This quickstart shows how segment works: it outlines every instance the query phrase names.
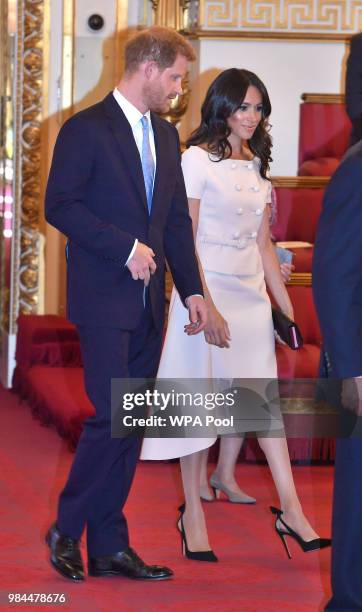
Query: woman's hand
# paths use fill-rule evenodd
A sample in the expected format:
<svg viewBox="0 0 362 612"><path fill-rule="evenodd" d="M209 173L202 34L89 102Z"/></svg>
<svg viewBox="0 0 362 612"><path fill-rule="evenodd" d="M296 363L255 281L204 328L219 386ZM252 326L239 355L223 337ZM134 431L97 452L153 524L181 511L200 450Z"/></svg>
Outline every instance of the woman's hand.
<svg viewBox="0 0 362 612"><path fill-rule="evenodd" d="M215 345L221 348L229 348L229 342L231 339L230 333L227 321L223 317L219 312L214 305L210 305L208 309L208 316L207 323L204 330L205 339L207 343Z"/></svg>
<svg viewBox="0 0 362 612"><path fill-rule="evenodd" d="M289 303L281 309L284 314L290 319L294 322L294 312L292 304L289 299ZM286 342L284 342L276 331L275 329L274 332L275 339L277 343L283 346L287 346Z"/></svg>
<svg viewBox="0 0 362 612"><path fill-rule="evenodd" d="M283 263L280 265L280 269L283 280L286 283L290 281L291 275L295 268L296 267L292 264L288 263Z"/></svg>
<svg viewBox="0 0 362 612"><path fill-rule="evenodd" d="M282 311L287 317L293 321L294 321L294 312L292 304L290 303L282 309Z"/></svg>

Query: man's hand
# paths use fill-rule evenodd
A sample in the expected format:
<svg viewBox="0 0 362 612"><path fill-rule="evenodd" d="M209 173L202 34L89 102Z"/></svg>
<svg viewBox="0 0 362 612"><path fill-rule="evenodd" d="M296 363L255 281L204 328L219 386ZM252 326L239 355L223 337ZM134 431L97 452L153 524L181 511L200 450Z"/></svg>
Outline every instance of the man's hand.
<svg viewBox="0 0 362 612"><path fill-rule="evenodd" d="M190 324L184 326L184 330L187 335L193 335L197 334L204 329L207 322L207 308L204 300L202 297L195 295L187 298L187 305L189 312L189 316Z"/></svg>
<svg viewBox="0 0 362 612"><path fill-rule="evenodd" d="M136 249L133 255L126 265L129 269L134 280L143 280L145 285L148 286L150 279L150 275L156 271L156 265L153 259L155 255L154 251L146 245L140 242L138 242Z"/></svg>

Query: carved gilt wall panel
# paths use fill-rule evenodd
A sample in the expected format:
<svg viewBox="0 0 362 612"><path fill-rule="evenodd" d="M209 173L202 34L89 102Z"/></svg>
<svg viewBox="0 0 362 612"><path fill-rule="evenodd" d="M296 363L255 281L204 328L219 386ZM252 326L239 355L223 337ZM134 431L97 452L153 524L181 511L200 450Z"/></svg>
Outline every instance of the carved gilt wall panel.
<svg viewBox="0 0 362 612"><path fill-rule="evenodd" d="M202 30L209 29L226 30L242 30L246 32L265 32L270 31L283 34L296 32L330 34L349 34L362 29L362 0L224 0L220 1L210 0L200 0L200 26Z"/></svg>
<svg viewBox="0 0 362 612"><path fill-rule="evenodd" d="M15 334L17 315L23 313L31 313L36 314L39 300L39 244L40 238L39 231L41 196L41 172L40 161L41 127L43 116L43 62L44 0L21 0L18 5L15 102L15 134L14 145L15 153L14 176L15 212L13 242L12 273L12 311L10 315L10 332Z"/></svg>

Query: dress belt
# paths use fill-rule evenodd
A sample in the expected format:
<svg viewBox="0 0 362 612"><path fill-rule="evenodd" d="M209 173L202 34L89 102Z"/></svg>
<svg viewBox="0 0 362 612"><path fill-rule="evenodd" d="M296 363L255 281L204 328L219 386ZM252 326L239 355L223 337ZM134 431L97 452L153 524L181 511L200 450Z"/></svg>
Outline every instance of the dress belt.
<svg viewBox="0 0 362 612"><path fill-rule="evenodd" d="M256 233L254 234L250 234L240 238L234 239L229 239L217 236L208 235L204 235L198 236L198 241L202 243L206 243L213 244L221 246L230 246L239 249L243 249L250 245L250 241L255 241L256 237Z"/></svg>

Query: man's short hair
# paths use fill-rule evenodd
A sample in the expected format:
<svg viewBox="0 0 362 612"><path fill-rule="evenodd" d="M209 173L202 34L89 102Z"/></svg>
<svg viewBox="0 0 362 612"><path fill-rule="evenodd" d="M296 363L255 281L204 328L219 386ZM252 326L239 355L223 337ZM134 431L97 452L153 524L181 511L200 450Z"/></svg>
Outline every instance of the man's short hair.
<svg viewBox="0 0 362 612"><path fill-rule="evenodd" d="M148 61L154 61L161 71L173 65L178 54L182 55L189 61L194 61L196 57L195 53L190 43L179 33L169 28L157 26L153 26L136 34L126 43L125 50L125 71L128 73L134 73L142 63Z"/></svg>

